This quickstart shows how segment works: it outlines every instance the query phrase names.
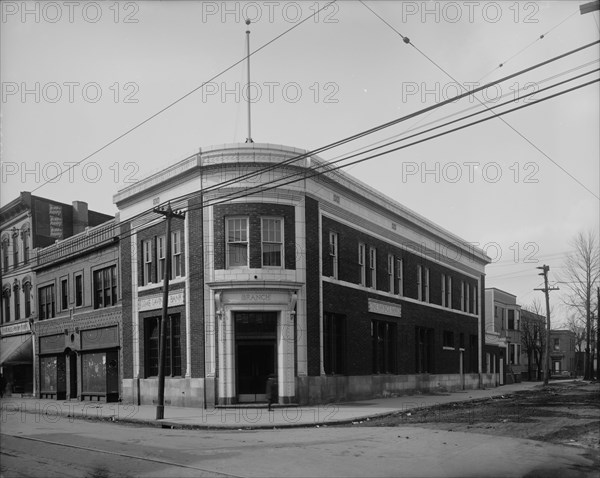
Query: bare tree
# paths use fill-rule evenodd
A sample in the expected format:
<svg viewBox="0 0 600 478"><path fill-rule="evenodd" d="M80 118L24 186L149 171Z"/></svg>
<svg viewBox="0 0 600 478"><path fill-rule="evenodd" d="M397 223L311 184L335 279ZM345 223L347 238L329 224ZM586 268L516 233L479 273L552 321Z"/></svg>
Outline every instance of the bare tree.
<svg viewBox="0 0 600 478"><path fill-rule="evenodd" d="M595 290L600 278L600 254L597 237L592 231L585 232L579 232L570 244L574 248L574 252L567 257L564 268L565 272L561 280L569 292L565 304L573 309L576 315L585 321L585 348L584 379L588 380L593 378L593 363L590 351L593 339L592 310L596 308L595 301Z"/></svg>
<svg viewBox="0 0 600 478"><path fill-rule="evenodd" d="M532 381L532 366L535 361L536 373L536 379L541 378L543 366L543 354L545 349L546 337L545 314L542 316L542 302L538 299L534 299L530 305L522 307L521 314L521 335L522 345L527 356L528 366L528 379Z"/></svg>
<svg viewBox="0 0 600 478"><path fill-rule="evenodd" d="M575 348L576 352L575 363L575 371L577 372L581 367L581 358L580 354L583 350L584 345L586 336L586 332L585 323L582 318L575 315L571 315L568 319L566 323L566 328L575 334Z"/></svg>

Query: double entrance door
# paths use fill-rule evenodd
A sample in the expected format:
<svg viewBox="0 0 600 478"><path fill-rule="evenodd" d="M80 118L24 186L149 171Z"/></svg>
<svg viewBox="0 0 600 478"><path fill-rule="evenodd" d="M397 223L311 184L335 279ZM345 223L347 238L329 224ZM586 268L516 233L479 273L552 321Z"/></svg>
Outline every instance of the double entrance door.
<svg viewBox="0 0 600 478"><path fill-rule="evenodd" d="M234 312L234 318L235 322L236 370L238 402L266 402L266 386L268 377L275 374L277 369L277 345L276 341L277 323L277 312Z"/></svg>

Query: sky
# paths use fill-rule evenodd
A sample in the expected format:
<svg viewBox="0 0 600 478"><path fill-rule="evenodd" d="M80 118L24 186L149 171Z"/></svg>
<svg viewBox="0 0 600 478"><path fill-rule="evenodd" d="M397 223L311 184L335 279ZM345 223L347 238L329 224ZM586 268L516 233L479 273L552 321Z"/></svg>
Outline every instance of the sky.
<svg viewBox="0 0 600 478"><path fill-rule="evenodd" d="M542 88L598 68L598 43L523 74L524 69L599 40L599 12L580 14L580 1L397 1L334 2L300 1L223 2L219 1L53 2L3 1L0 37L1 123L1 204L6 204L24 190L63 202L86 200L92 209L112 214L117 210L111 199L119 189L211 145L244 142L248 136L246 97L252 100L252 140L257 143L273 143L311 150L396 119L410 117L392 126L320 154L325 161L422 130L497 105L497 112L524 106L517 111L345 168L349 173L462 238L484 249L493 261L486 269L486 285L513 293L523 307L543 298L537 267L548 263L550 283L561 289L550 293L554 324L564 323L569 312L562 304L565 295L564 262L578 231L600 231L599 91L597 82L535 105L534 100L598 78L597 72L544 93ZM515 77L423 114L415 113L513 73ZM246 89L246 28L250 28L252 88Z"/></svg>

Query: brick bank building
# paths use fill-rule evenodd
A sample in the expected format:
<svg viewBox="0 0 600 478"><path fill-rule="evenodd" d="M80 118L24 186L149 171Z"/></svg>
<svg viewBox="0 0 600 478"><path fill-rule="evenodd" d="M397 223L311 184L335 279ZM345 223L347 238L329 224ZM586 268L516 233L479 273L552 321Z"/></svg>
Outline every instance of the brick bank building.
<svg viewBox="0 0 600 478"><path fill-rule="evenodd" d="M265 400L265 385L269 375L277 375L278 403L320 403L382 396L414 390L474 388L494 383L493 376L482 373L484 329L484 267L490 260L483 252L340 170L312 177L313 168L326 167L326 162L299 149L269 144L248 143L210 147L116 193L115 197L121 222L122 328L131 331L131 340L122 340L122 400L150 405L157 398L158 325L161 314L166 241L171 240L172 250L168 307L165 401L166 405L207 407ZM172 219L171 238L165 238L165 219L151 208L168 203L186 213L184 219Z"/></svg>

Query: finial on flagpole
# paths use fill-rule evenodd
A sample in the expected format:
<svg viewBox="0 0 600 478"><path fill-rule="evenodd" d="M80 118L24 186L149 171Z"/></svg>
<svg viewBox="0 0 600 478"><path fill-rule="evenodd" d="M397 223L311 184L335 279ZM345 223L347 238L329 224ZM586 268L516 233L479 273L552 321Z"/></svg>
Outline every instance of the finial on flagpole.
<svg viewBox="0 0 600 478"><path fill-rule="evenodd" d="M246 30L247 44L247 105L248 127L248 136L245 143L253 143L251 132L251 109L250 86L250 29ZM249 26L251 22L250 19L246 19L245 23Z"/></svg>

